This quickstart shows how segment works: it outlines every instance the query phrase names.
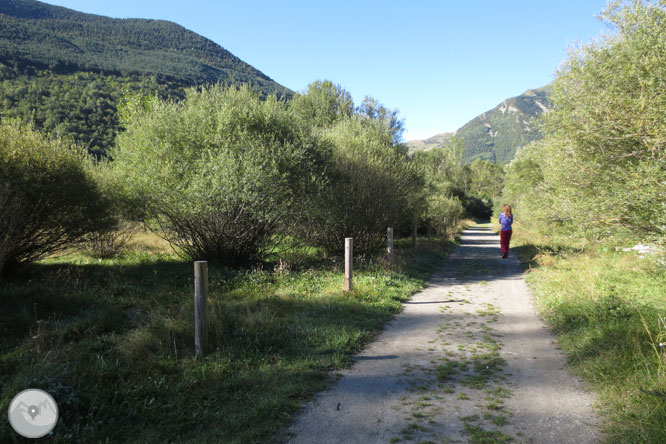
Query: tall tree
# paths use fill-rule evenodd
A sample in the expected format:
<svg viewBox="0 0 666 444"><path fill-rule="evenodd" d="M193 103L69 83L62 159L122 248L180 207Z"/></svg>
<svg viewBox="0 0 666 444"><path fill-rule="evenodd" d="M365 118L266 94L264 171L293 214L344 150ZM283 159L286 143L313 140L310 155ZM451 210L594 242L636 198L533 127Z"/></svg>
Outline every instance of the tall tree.
<svg viewBox="0 0 666 444"><path fill-rule="evenodd" d="M387 127L393 136L394 145L402 142L402 138L404 131L404 120L399 118L399 111L389 109L370 96L366 96L361 104L357 109L357 113L362 116L384 122Z"/></svg>
<svg viewBox="0 0 666 444"><path fill-rule="evenodd" d="M354 114L354 104L350 93L343 89L340 85L336 85L328 80L323 81L316 81L310 84L305 94L296 94L291 102L291 108L303 119L316 126L321 128L329 126L342 119L350 117Z"/></svg>
<svg viewBox="0 0 666 444"><path fill-rule="evenodd" d="M637 0L632 2L612 2L601 15L615 32L572 51L558 73L552 97L555 106L552 112L544 114L545 142L535 144L520 153L511 170L526 159L533 159L540 165L542 195L532 197L553 203L552 208L542 208L569 231L594 238L622 232L645 238L663 241L666 231L666 123L664 116L666 104L666 1L650 2Z"/></svg>

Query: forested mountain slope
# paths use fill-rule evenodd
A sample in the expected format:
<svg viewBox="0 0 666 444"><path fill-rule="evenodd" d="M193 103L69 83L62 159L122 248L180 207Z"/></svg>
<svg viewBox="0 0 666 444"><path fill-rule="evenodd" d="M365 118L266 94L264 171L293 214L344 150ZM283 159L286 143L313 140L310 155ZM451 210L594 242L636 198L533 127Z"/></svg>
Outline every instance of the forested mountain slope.
<svg viewBox="0 0 666 444"><path fill-rule="evenodd" d="M123 91L157 91L160 96L182 97L184 87L211 83L236 84L249 83L263 93L289 97L291 92L212 41L171 22L140 19L116 19L84 13L32 0L3 0L0 4L0 109L2 116L20 116L34 119L38 126L52 132L73 137L93 150L104 151L113 143L113 135L118 129L116 110Z"/></svg>

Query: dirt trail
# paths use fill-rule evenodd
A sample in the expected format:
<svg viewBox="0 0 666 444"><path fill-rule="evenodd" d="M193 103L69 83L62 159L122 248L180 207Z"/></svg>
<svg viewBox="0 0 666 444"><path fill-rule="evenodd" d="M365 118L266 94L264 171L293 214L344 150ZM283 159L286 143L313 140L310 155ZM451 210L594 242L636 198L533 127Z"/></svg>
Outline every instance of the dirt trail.
<svg viewBox="0 0 666 444"><path fill-rule="evenodd" d="M403 312L390 322L378 339L357 356L351 369L343 371L340 380L329 390L320 394L294 422L290 444L361 443L365 444L399 442L465 443L470 442L506 443L583 444L596 442L599 436L598 421L592 408L594 398L566 369L565 357L536 313L529 290L524 281L523 268L516 258L501 259L498 238L487 228L474 227L463 232L461 245L455 249L442 271L433 278L429 286L406 303Z"/></svg>

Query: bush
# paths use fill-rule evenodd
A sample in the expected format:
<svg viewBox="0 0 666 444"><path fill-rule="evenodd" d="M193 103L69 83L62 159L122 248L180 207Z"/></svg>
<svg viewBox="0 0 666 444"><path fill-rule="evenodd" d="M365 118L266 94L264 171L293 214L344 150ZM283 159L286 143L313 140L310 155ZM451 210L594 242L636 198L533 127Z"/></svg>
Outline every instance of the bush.
<svg viewBox="0 0 666 444"><path fill-rule="evenodd" d="M96 258L111 258L119 256L125 248L133 235L133 231L131 226L127 224L120 224L117 226L109 227L105 229L96 230L88 234L85 239L84 250L90 256Z"/></svg>
<svg viewBox="0 0 666 444"><path fill-rule="evenodd" d="M591 240L619 237L666 244L666 198L664 178L666 174L666 122L663 117L666 106L666 91L663 86L666 75L666 3L636 2L611 2L601 17L617 32L602 37L573 51L561 67L553 86L553 111L542 115L545 139L522 149L509 167L507 190L524 203L519 208L520 213L538 222L543 220L543 229ZM522 167L529 169L526 173L519 172Z"/></svg>
<svg viewBox="0 0 666 444"><path fill-rule="evenodd" d="M41 135L31 126L15 120L0 121L0 274L7 274L20 265L34 261L76 245L91 231L102 226L108 217L108 208L100 190L90 174L90 160L81 148L73 147L61 140L51 140Z"/></svg>
<svg viewBox="0 0 666 444"><path fill-rule="evenodd" d="M322 154L317 150L312 138L283 102L270 97L264 101L247 86L238 89L215 86L198 91L189 90L184 101L177 103L152 100L128 100L123 114L127 131L119 136L116 149L112 152L114 170L128 188L129 195L146 205L148 215L165 237L184 255L194 259L205 259L233 265L257 261L284 236L292 231L308 190L317 189L321 176Z"/></svg>
<svg viewBox="0 0 666 444"><path fill-rule="evenodd" d="M428 225L433 228L439 233L446 233L449 227L453 225L455 220L461 218L464 214L464 209L462 204L458 197L454 196L444 190L435 189L433 193L428 196L427 203L427 217Z"/></svg>
<svg viewBox="0 0 666 444"><path fill-rule="evenodd" d="M96 258L110 258L119 256L133 236L136 222L145 219L145 210L141 202L134 197L127 194L123 185L114 174L110 161L105 158L95 163L92 169L93 176L98 184L104 191L104 197L106 204L110 209L103 223L92 232L86 235L82 248L86 254Z"/></svg>
<svg viewBox="0 0 666 444"><path fill-rule="evenodd" d="M341 120L321 133L324 141L332 146L333 152L327 171L328 182L326 187L317 198L317 203L307 210L307 232L305 237L318 246L323 248L330 254L340 254L344 247L344 237L354 237L354 253L363 254L377 250L385 244L386 231L388 227L398 228L403 225L410 225L415 221L413 200L422 183L420 177L400 145L395 145L390 127L384 121L359 116Z"/></svg>

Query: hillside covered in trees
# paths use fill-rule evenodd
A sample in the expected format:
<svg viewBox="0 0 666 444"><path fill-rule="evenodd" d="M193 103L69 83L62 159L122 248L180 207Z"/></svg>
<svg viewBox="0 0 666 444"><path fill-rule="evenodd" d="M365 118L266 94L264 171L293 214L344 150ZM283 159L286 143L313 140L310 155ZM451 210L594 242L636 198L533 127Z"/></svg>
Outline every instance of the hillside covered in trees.
<svg viewBox="0 0 666 444"><path fill-rule="evenodd" d="M160 97L182 98L186 87L208 84L238 85L248 83L265 95L291 96L291 92L212 41L171 22L139 19L116 19L84 13L32 0L5 0L0 5L0 116L34 119L38 127L54 134L71 137L93 152L103 153L111 146L118 128L117 106L124 92L157 92Z"/></svg>

